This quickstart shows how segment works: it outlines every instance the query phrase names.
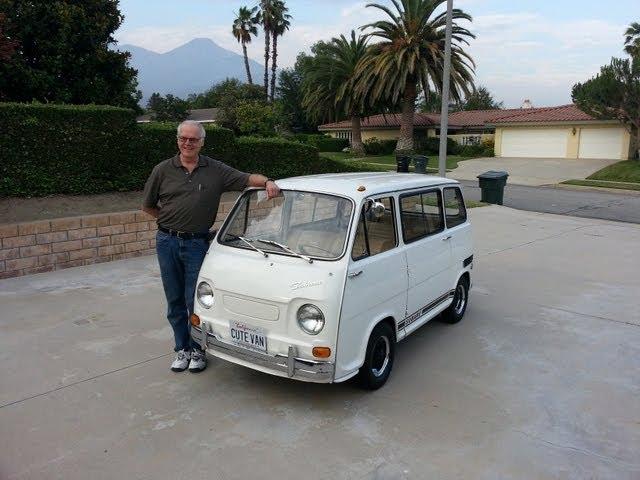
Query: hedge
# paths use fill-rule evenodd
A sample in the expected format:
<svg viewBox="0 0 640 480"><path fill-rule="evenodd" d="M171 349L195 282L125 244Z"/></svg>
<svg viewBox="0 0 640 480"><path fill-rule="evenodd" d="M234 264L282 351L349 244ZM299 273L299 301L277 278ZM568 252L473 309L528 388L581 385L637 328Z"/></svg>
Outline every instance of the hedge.
<svg viewBox="0 0 640 480"><path fill-rule="evenodd" d="M347 139L336 138L323 136L323 137L314 136L310 136L307 143L317 148L321 152L341 152L345 148L349 146L350 144L349 140Z"/></svg>
<svg viewBox="0 0 640 480"><path fill-rule="evenodd" d="M236 139L232 153L227 160L228 164L242 171L253 173L260 173L273 178L281 178L308 174L312 173L312 167L318 160L318 152L316 148L302 143L289 141L279 138L243 137Z"/></svg>
<svg viewBox="0 0 640 480"><path fill-rule="evenodd" d="M397 144L397 139L387 139L383 140L375 137L371 137L364 142L365 151L367 155L389 155L393 154L396 148Z"/></svg>
<svg viewBox="0 0 640 480"><path fill-rule="evenodd" d="M41 196L55 194L88 194L142 189L153 166L177 153L176 136L176 124L136 124L134 111L114 107L0 103L0 196ZM206 126L206 141L201 153L226 162L241 170L253 173L257 172L276 178L311 174L368 170L367 166L319 158L317 147L277 138L234 137L233 131L213 126ZM324 137L320 140L346 145L349 141Z"/></svg>
<svg viewBox="0 0 640 480"><path fill-rule="evenodd" d="M128 149L136 145L135 138L136 128L134 111L114 107L74 106L5 103L0 105L0 195L36 196L57 193L91 193L114 190L119 179L126 174L127 167L132 161Z"/></svg>
<svg viewBox="0 0 640 480"><path fill-rule="evenodd" d="M54 194L87 194L141 189L154 165L177 153L176 136L176 124L136 124L133 110L104 106L94 106L0 103L0 196L40 196ZM234 146L234 135L230 130L214 127L205 127L208 135L202 153L223 160L228 159Z"/></svg>

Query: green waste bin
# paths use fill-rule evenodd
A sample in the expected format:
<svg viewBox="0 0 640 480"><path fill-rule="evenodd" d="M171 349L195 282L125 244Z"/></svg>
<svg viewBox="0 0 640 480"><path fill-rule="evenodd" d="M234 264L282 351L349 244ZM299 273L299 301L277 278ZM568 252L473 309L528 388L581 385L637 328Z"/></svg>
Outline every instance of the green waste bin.
<svg viewBox="0 0 640 480"><path fill-rule="evenodd" d="M409 167L410 157L406 155L400 154L396 154L397 172L402 173L408 173L409 171Z"/></svg>
<svg viewBox="0 0 640 480"><path fill-rule="evenodd" d="M477 177L479 180L479 186L481 189L481 201L486 203L502 205L503 203L504 189L507 181L508 173L503 171L488 171L481 174Z"/></svg>
<svg viewBox="0 0 640 480"><path fill-rule="evenodd" d="M420 155L415 155L413 158L414 163L415 167L415 173L419 173L424 174L426 173L426 168L428 163L428 159L426 156Z"/></svg>

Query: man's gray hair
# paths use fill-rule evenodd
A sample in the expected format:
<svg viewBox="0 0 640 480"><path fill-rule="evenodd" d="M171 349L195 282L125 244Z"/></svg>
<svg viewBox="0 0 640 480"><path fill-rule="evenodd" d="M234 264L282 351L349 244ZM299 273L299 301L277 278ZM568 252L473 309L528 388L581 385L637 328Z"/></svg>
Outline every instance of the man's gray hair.
<svg viewBox="0 0 640 480"><path fill-rule="evenodd" d="M198 128L200 132L200 139L204 139L206 135L206 132L204 128L201 123L198 122L193 120L185 120L178 125L177 130L177 135L180 136L181 134L181 130L183 126L194 126Z"/></svg>

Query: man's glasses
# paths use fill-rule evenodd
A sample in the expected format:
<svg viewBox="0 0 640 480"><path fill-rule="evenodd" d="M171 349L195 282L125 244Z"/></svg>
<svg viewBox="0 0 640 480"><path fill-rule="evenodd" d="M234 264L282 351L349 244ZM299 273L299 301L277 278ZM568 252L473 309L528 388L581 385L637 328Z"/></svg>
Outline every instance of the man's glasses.
<svg viewBox="0 0 640 480"><path fill-rule="evenodd" d="M190 137L178 136L177 138L180 143L190 144L194 144L198 143L201 139L202 138L194 137Z"/></svg>

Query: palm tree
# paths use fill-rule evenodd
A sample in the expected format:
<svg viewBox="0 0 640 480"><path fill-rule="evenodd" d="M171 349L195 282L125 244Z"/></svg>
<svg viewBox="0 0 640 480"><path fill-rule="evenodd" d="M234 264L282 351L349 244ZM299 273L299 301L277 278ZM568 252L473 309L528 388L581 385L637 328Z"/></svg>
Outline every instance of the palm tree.
<svg viewBox="0 0 640 480"><path fill-rule="evenodd" d="M264 67L264 86L266 99L268 100L269 96L269 79L268 75L271 41L271 34L274 17L274 4L279 0L260 0L259 5L260 10L259 15L259 20L263 28L265 39L265 51L264 56L265 60Z"/></svg>
<svg viewBox="0 0 640 480"><path fill-rule="evenodd" d="M353 153L364 154L364 148L361 136L361 119L367 104L366 91L356 91L355 84L356 68L366 55L367 51L367 39L363 35L356 38L356 34L353 30L349 41L343 34L338 38L334 38L328 43L320 46L318 54L306 69L303 82L303 105L314 120L319 122L335 120L346 115L351 121L352 131L351 148Z"/></svg>
<svg viewBox="0 0 640 480"><path fill-rule="evenodd" d="M624 50L633 58L640 58L640 22L632 22L625 32L625 45Z"/></svg>
<svg viewBox="0 0 640 480"><path fill-rule="evenodd" d="M238 12L232 26L232 33L238 42L242 44L245 66L249 85L252 84L252 79L250 70L246 45L251 42L252 36L257 36L257 28L256 26L258 22L257 7L250 9L246 7L241 7Z"/></svg>
<svg viewBox="0 0 640 480"><path fill-rule="evenodd" d="M291 17L288 13L288 9L283 1L275 0L273 4L273 15L271 29L273 47L272 52L272 67L271 80L270 101L273 101L275 92L277 61L277 41L278 37L284 35L284 32L289 29Z"/></svg>
<svg viewBox="0 0 640 480"><path fill-rule="evenodd" d="M385 99L394 103L400 100L402 105L400 136L396 148L397 152L413 150L413 122L418 85L426 92L432 84L437 92L441 92L444 66L446 11L434 16L434 12L447 0L391 0L396 11L378 4L366 5L381 10L391 18L362 26L361 29L374 28L368 36L382 38L381 42L371 46L367 56L358 67L358 83L360 92L371 90L370 101ZM462 49L461 44L468 44L468 38L476 38L470 31L457 25L454 20L472 20L471 16L458 9L453 9L451 67L451 97L458 102L473 90L473 77L475 65L471 57Z"/></svg>

